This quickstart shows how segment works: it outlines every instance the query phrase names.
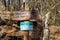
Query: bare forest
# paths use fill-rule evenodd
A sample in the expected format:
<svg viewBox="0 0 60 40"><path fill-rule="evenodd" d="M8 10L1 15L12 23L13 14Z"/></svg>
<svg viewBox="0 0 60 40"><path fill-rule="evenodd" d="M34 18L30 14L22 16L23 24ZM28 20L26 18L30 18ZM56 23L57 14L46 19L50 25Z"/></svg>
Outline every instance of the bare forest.
<svg viewBox="0 0 60 40"><path fill-rule="evenodd" d="M0 0L0 40L60 40L60 0Z"/></svg>

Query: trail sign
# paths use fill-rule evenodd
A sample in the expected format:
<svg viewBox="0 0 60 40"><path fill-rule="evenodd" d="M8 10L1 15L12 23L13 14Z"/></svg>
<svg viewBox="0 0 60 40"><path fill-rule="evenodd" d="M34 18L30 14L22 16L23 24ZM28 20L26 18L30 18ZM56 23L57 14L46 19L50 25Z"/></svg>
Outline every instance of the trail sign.
<svg viewBox="0 0 60 40"><path fill-rule="evenodd" d="M12 20L29 20L30 18L30 12L28 11L15 11L13 14Z"/></svg>
<svg viewBox="0 0 60 40"><path fill-rule="evenodd" d="M25 22L20 22L20 30L33 30L33 23L28 21L23 21Z"/></svg>

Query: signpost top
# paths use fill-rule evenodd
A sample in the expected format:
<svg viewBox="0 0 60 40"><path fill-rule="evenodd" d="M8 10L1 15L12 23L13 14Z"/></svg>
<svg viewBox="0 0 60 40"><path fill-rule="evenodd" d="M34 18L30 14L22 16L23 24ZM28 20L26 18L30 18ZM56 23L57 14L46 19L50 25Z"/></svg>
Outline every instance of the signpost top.
<svg viewBox="0 0 60 40"><path fill-rule="evenodd" d="M35 14L31 14L31 11L13 11L11 15L11 12L7 11L0 11L0 16L1 14L4 18L9 19L10 15L12 17L11 20L15 20L20 21L25 20L36 21L36 17L35 15L32 19L31 16ZM34 18L35 16L35 20Z"/></svg>
<svg viewBox="0 0 60 40"><path fill-rule="evenodd" d="M13 15L12 20L29 20L31 16L30 11L16 11L12 13L14 14Z"/></svg>

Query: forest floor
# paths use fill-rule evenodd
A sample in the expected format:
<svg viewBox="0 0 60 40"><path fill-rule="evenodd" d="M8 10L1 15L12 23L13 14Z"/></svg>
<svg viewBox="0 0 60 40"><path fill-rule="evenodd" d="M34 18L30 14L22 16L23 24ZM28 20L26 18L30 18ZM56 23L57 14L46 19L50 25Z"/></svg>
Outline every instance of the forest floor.
<svg viewBox="0 0 60 40"><path fill-rule="evenodd" d="M60 26L56 26L53 25L49 26L50 32L49 39L52 40L60 40ZM0 32L0 34L4 33L4 30ZM4 29L6 29L5 26ZM0 28L1 28L1 27L0 26Z"/></svg>
<svg viewBox="0 0 60 40"><path fill-rule="evenodd" d="M59 26L55 26L51 25L53 26L49 26L50 32L50 40L60 40L60 27Z"/></svg>

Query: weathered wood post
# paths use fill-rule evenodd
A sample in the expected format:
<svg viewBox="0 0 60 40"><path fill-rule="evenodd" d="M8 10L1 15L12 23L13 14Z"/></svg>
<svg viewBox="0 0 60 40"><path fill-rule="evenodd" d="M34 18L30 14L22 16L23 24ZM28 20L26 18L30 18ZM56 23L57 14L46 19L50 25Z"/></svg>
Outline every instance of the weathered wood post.
<svg viewBox="0 0 60 40"><path fill-rule="evenodd" d="M24 32L24 40L29 40L29 31L27 31L27 30ZM27 10L27 9L25 9L26 7L28 5L26 4L26 0L23 0L23 8L24 10ZM28 10L30 10L28 9Z"/></svg>
<svg viewBox="0 0 60 40"><path fill-rule="evenodd" d="M24 33L24 40L29 40L29 33L30 32L26 31Z"/></svg>
<svg viewBox="0 0 60 40"><path fill-rule="evenodd" d="M43 35L43 40L49 40L49 29L48 24L49 16L50 12L48 12L45 16L45 25Z"/></svg>

